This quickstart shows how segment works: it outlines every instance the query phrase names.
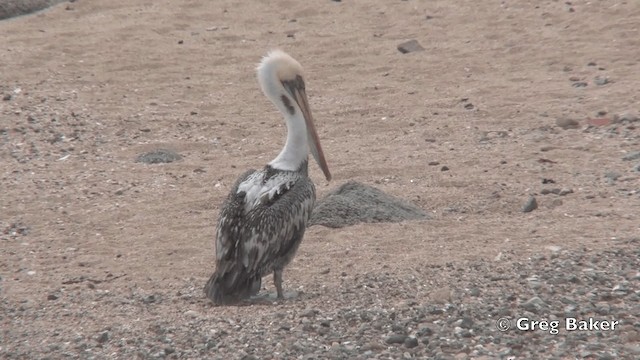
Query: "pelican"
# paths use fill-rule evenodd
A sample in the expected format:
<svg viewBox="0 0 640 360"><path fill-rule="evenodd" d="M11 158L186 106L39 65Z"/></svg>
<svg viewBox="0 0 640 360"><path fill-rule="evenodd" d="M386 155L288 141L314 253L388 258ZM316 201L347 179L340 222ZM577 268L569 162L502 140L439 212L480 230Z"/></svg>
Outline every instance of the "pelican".
<svg viewBox="0 0 640 360"><path fill-rule="evenodd" d="M315 187L308 175L308 152L312 154L328 181L331 177L316 130L306 94L302 68L296 60L280 50L273 50L264 57L257 68L257 77L263 92L284 116L287 128L286 143L278 155L261 170L248 170L236 181L222 206L218 220L215 246L216 250L216 269L204 287L205 295L217 305L233 304L249 298L260 291L262 277L272 272L278 299L283 299L282 276L284 267L292 260L301 242L316 199Z"/></svg>

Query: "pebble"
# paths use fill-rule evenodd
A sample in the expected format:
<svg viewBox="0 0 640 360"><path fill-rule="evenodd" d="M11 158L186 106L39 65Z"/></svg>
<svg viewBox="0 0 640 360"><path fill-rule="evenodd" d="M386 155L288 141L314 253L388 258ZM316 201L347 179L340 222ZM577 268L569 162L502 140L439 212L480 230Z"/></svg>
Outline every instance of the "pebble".
<svg viewBox="0 0 640 360"><path fill-rule="evenodd" d="M608 182L614 182L619 178L621 177L621 174L618 173L613 171L609 171L604 174L604 176Z"/></svg>
<svg viewBox="0 0 640 360"><path fill-rule="evenodd" d="M474 323L473 319L469 317L464 317L458 321L460 321L459 327L460 326L461 328L468 329L472 328L472 327Z"/></svg>
<svg viewBox="0 0 640 360"><path fill-rule="evenodd" d="M184 312L184 315L190 318L194 319L198 317L199 317L199 313L193 310L188 310Z"/></svg>
<svg viewBox="0 0 640 360"><path fill-rule="evenodd" d="M104 331L98 335L96 339L98 343L102 344L108 342L110 338L110 335L108 331Z"/></svg>
<svg viewBox="0 0 640 360"><path fill-rule="evenodd" d="M149 164L170 163L182 159L182 156L176 152L172 150L164 149L159 149L153 151L141 154L136 158L136 162Z"/></svg>
<svg viewBox="0 0 640 360"><path fill-rule="evenodd" d="M569 129L576 129L580 127L580 125L578 121L572 119L566 118L560 118L556 119L556 125L561 128L566 130Z"/></svg>
<svg viewBox="0 0 640 360"><path fill-rule="evenodd" d="M599 86L605 85L609 83L610 81L607 77L603 76L595 76L594 81L595 84Z"/></svg>
<svg viewBox="0 0 640 360"><path fill-rule="evenodd" d="M538 204L536 198L532 196L531 196L523 206L522 208L522 212L527 213L532 211L538 208Z"/></svg>
<svg viewBox="0 0 640 360"><path fill-rule="evenodd" d="M413 39L402 43L397 46L397 48L400 52L404 54L414 52L421 51L425 50L424 49L417 40Z"/></svg>
<svg viewBox="0 0 640 360"><path fill-rule="evenodd" d="M547 304L539 297L538 296L534 296L522 304L521 307L530 312L537 314L542 310L546 308L547 308Z"/></svg>
<svg viewBox="0 0 640 360"><path fill-rule="evenodd" d="M622 159L622 160L627 161L631 161L640 159L640 151L636 151L625 155Z"/></svg>
<svg viewBox="0 0 640 360"><path fill-rule="evenodd" d="M614 115L614 120L615 122L628 123L639 121L640 119L636 114L631 112L627 112L619 115Z"/></svg>
<svg viewBox="0 0 640 360"><path fill-rule="evenodd" d="M388 344L400 344L404 343L408 336L403 334L392 334L385 339L385 342Z"/></svg>
<svg viewBox="0 0 640 360"><path fill-rule="evenodd" d="M410 336L404 340L404 346L407 348L413 348L419 345L417 338Z"/></svg>
<svg viewBox="0 0 640 360"><path fill-rule="evenodd" d="M302 317L312 318L319 314L319 311L315 309L309 309L304 311L299 315Z"/></svg>
<svg viewBox="0 0 640 360"><path fill-rule="evenodd" d="M573 190L568 188L564 188L560 190L558 194L560 196L564 196L573 193Z"/></svg>

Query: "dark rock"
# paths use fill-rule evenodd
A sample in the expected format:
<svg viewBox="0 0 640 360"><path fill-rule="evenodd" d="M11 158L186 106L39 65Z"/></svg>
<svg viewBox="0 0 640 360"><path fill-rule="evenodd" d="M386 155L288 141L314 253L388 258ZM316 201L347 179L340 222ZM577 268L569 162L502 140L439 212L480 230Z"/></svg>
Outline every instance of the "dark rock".
<svg viewBox="0 0 640 360"><path fill-rule="evenodd" d="M46 8L67 0L22 0L20 1L0 1L0 20L23 15L29 14Z"/></svg>
<svg viewBox="0 0 640 360"><path fill-rule="evenodd" d="M137 157L136 162L139 162L149 164L170 163L182 159L181 155L172 150L164 149L160 149L153 151L142 154Z"/></svg>
<svg viewBox="0 0 640 360"><path fill-rule="evenodd" d="M420 337L427 337L433 335L434 331L429 327L427 326L423 326L419 328L416 334L417 335Z"/></svg>
<svg viewBox="0 0 640 360"><path fill-rule="evenodd" d="M558 193L559 196L564 196L573 193L573 190L568 188L562 188Z"/></svg>
<svg viewBox="0 0 640 360"><path fill-rule="evenodd" d="M468 329L472 328L474 322L472 321L474 320L469 317L465 317L461 319L460 326L461 328Z"/></svg>
<svg viewBox="0 0 640 360"><path fill-rule="evenodd" d="M408 336L403 334L394 334L389 336L385 339L385 342L388 344L400 344L404 343Z"/></svg>
<svg viewBox="0 0 640 360"><path fill-rule="evenodd" d="M108 331L104 331L97 336L96 341L101 344L108 342L110 338L110 335Z"/></svg>
<svg viewBox="0 0 640 360"><path fill-rule="evenodd" d="M312 214L309 226L316 225L321 225L333 228L338 228L363 222L367 223L396 222L407 220L429 219L429 215L425 211L406 201L390 196L375 188L356 182L348 182L330 193L323 199L318 202Z"/></svg>
<svg viewBox="0 0 640 360"><path fill-rule="evenodd" d="M418 342L417 338L409 336L404 341L404 346L407 348L412 348L417 347L419 343Z"/></svg>
<svg viewBox="0 0 640 360"><path fill-rule="evenodd" d="M640 151L636 151L625 155L622 159L622 160L627 161L631 161L635 160L640 159Z"/></svg>
<svg viewBox="0 0 640 360"><path fill-rule="evenodd" d="M538 208L538 206L537 201L535 197L531 196L523 206L522 209L523 212L527 213L532 211Z"/></svg>
<svg viewBox="0 0 640 360"><path fill-rule="evenodd" d="M603 76L596 76L594 79L594 83L599 86L605 85L609 83L610 82L608 78Z"/></svg>
<svg viewBox="0 0 640 360"><path fill-rule="evenodd" d="M580 125L578 121L572 119L564 118L560 118L556 119L556 125L561 128L566 130L569 129L576 129L580 127Z"/></svg>
<svg viewBox="0 0 640 360"><path fill-rule="evenodd" d="M522 303L521 307L530 312L535 314L539 314L542 310L546 309L548 305L539 297L535 296L530 299L523 303Z"/></svg>
<svg viewBox="0 0 640 360"><path fill-rule="evenodd" d="M52 300L57 300L59 297L57 295L53 294L49 294L47 298L47 300L54 301Z"/></svg>
<svg viewBox="0 0 640 360"><path fill-rule="evenodd" d="M402 43L397 46L397 48L400 52L404 54L419 51L423 51L424 49L419 43L417 40L413 39L406 42Z"/></svg>

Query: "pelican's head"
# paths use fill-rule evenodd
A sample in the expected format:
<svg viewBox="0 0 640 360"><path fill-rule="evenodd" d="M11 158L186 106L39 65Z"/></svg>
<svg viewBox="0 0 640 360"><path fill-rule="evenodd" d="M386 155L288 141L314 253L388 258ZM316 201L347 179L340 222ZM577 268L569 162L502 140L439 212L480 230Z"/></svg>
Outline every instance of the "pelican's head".
<svg viewBox="0 0 640 360"><path fill-rule="evenodd" d="M305 133L309 149L314 158L322 170L327 180L331 180L331 175L328 168L316 130L306 95L302 66L289 55L279 50L272 50L267 56L263 58L257 69L258 79L264 93L284 115L287 120L289 133L286 146L274 162L280 161L284 162L289 161L294 162L303 151L305 160L307 156L307 149L296 148L300 143L296 142L297 132Z"/></svg>

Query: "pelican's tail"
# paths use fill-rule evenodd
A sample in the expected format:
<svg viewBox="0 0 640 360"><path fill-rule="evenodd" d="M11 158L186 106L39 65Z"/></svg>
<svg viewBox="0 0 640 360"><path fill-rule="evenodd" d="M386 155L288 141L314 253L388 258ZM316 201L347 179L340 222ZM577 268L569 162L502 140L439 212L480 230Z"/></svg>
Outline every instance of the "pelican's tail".
<svg viewBox="0 0 640 360"><path fill-rule="evenodd" d="M261 287L261 276L248 274L244 272L240 273L234 272L222 272L216 271L210 278L205 286L204 291L207 297L217 305L228 305L233 304L257 294Z"/></svg>

